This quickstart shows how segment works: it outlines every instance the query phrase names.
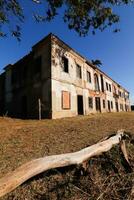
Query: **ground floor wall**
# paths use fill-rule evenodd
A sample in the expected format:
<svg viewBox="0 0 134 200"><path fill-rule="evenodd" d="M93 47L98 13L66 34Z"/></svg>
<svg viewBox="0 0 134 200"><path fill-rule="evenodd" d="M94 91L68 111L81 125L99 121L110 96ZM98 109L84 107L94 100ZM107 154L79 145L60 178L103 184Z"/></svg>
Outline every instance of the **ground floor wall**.
<svg viewBox="0 0 134 200"><path fill-rule="evenodd" d="M88 89L84 89L80 87L78 87L72 84L69 84L63 81L63 82L56 80L53 79L52 82L52 118L57 118L68 117L77 116L78 114L87 115L91 113L110 112L114 112L121 111L119 108L117 111L115 98L109 95L104 94L106 93L92 91Z"/></svg>
<svg viewBox="0 0 134 200"><path fill-rule="evenodd" d="M4 112L3 114L7 114L7 116L18 118L24 118L24 119L28 118L39 119L39 104L38 100L40 99L41 103L41 115L42 119L47 118L51 118L55 119L58 118L71 117L79 115L87 115L91 113L115 112L126 111L130 111L130 105L129 100L123 100L119 98L115 98L111 95L109 95L104 92L99 92L80 87L63 81L62 82L57 80L52 79L48 79L41 82L32 84L27 87L22 88L18 88L18 90L14 90L10 95L8 93L8 98L6 98Z"/></svg>
<svg viewBox="0 0 134 200"><path fill-rule="evenodd" d="M39 117L39 99L40 101L41 115L42 119L45 118L52 118L51 113L51 79L48 79L41 82L30 84L28 86L12 90L11 95L12 93L10 100L9 97L7 102L5 102L5 109L4 109L7 116L18 118L29 119L38 119Z"/></svg>

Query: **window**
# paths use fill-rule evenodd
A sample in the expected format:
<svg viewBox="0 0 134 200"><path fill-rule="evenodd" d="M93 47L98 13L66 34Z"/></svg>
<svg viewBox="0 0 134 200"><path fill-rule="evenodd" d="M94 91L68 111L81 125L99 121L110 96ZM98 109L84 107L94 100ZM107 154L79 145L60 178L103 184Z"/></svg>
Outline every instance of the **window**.
<svg viewBox="0 0 134 200"><path fill-rule="evenodd" d="M111 109L113 109L113 102L111 100Z"/></svg>
<svg viewBox="0 0 134 200"><path fill-rule="evenodd" d="M111 93L111 85L109 83L109 90Z"/></svg>
<svg viewBox="0 0 134 200"><path fill-rule="evenodd" d="M106 106L105 104L105 100L103 100L103 106L104 110Z"/></svg>
<svg viewBox="0 0 134 200"><path fill-rule="evenodd" d="M41 56L40 56L36 58L34 62L34 74L36 75L37 74L41 74L41 72L42 60Z"/></svg>
<svg viewBox="0 0 134 200"><path fill-rule="evenodd" d="M81 66L77 64L76 67L76 76L81 79L82 78L81 67Z"/></svg>
<svg viewBox="0 0 134 200"><path fill-rule="evenodd" d="M121 98L121 91L119 91L119 95Z"/></svg>
<svg viewBox="0 0 134 200"><path fill-rule="evenodd" d="M62 109L70 109L71 107L70 97L70 93L67 91L62 91Z"/></svg>
<svg viewBox="0 0 134 200"><path fill-rule="evenodd" d="M22 71L22 80L26 80L28 75L28 67L27 66L23 66Z"/></svg>
<svg viewBox="0 0 134 200"><path fill-rule="evenodd" d="M89 108L93 108L93 98L92 97L88 97L88 100Z"/></svg>
<svg viewBox="0 0 134 200"><path fill-rule="evenodd" d="M87 82L91 83L91 74L88 70L87 73Z"/></svg>
<svg viewBox="0 0 134 200"><path fill-rule="evenodd" d="M125 94L126 93L122 92L122 98L125 98Z"/></svg>
<svg viewBox="0 0 134 200"><path fill-rule="evenodd" d="M62 57L63 69L64 72L69 73L69 63L67 58L66 57Z"/></svg>
<svg viewBox="0 0 134 200"><path fill-rule="evenodd" d="M14 68L12 69L12 73L11 80L12 84L15 84L17 81L17 72L16 68Z"/></svg>
<svg viewBox="0 0 134 200"><path fill-rule="evenodd" d="M95 89L96 91L100 91L99 82L97 74L94 74Z"/></svg>
<svg viewBox="0 0 134 200"><path fill-rule="evenodd" d="M109 89L109 87L107 82L106 81L106 86L107 92Z"/></svg>
<svg viewBox="0 0 134 200"><path fill-rule="evenodd" d="M113 93L117 94L115 93L117 93L116 88L117 87L113 86Z"/></svg>
<svg viewBox="0 0 134 200"><path fill-rule="evenodd" d="M104 91L104 81L102 73L100 76L101 78L101 89L103 93Z"/></svg>
<svg viewBox="0 0 134 200"><path fill-rule="evenodd" d="M120 104L120 110L124 111L123 104Z"/></svg>

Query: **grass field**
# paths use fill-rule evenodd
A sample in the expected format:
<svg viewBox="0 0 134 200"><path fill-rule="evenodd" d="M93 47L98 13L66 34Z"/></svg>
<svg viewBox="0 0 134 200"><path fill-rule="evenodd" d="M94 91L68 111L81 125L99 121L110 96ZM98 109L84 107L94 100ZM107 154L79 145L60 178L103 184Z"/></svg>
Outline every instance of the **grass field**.
<svg viewBox="0 0 134 200"><path fill-rule="evenodd" d="M53 120L44 120L40 121L34 120L22 120L6 118L0 118L0 177L7 173L11 171L22 164L32 159L37 158L44 156L70 152L77 151L98 141L107 135L117 131L119 129L123 129L134 134L134 113L130 112L131 113L116 113L98 114L94 114L87 116L79 116L74 118L70 118ZM30 195L23 197L17 193L18 196L9 196L3 199L25 199L29 200L34 199ZM34 197L36 199L42 199L40 198ZM50 198L42 198L43 199L48 199Z"/></svg>

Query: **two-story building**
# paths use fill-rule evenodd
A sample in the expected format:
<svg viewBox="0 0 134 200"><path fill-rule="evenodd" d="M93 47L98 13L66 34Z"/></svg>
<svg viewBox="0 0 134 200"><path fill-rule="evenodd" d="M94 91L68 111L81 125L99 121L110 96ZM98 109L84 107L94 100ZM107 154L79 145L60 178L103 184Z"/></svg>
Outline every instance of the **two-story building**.
<svg viewBox="0 0 134 200"><path fill-rule="evenodd" d="M39 98L41 102L41 112L42 118L56 118L69 117L79 115L87 115L91 113L102 112L109 112L130 111L129 92L113 80L88 60L75 51L56 36L50 33L49 35L32 47L32 51L30 53L13 65L9 65L4 68L4 73L0 75L0 112L2 115L6 113L10 116L22 118L38 118L39 110Z"/></svg>

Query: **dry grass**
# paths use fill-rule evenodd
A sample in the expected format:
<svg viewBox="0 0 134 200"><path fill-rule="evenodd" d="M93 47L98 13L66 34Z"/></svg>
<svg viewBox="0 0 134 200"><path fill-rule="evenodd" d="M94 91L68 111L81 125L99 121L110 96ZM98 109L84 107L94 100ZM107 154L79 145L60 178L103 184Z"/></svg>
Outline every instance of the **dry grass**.
<svg viewBox="0 0 134 200"><path fill-rule="evenodd" d="M92 144L109 134L115 132L119 129L124 129L129 132L134 133L134 113L110 113L106 114L97 114L84 117L82 116L74 118L70 118L53 120L44 120L40 121L32 120L21 120L6 118L0 118L0 136L1 140L0 145L0 177L24 163L32 159L48 155L64 153L76 151ZM123 169L119 169L117 174L115 173L112 167L112 161L109 169L107 159L103 156L96 159L92 159L92 164L90 160L89 168L87 172L88 176L80 176L78 182L78 178L73 174L77 172L74 168L64 172L60 172L60 176L57 172L47 172L23 185L9 195L6 196L2 199L12 199L16 200L27 199L27 200L38 199L42 200L47 199L82 199L101 200L109 198L108 194L112 191L111 198L113 200L115 195L117 199L123 199L121 195L127 200L121 189L121 192L117 192L121 183L124 185L124 190L127 196L131 187L132 177L133 174L129 175L125 173ZM130 148L131 160L133 160L133 146ZM120 165L120 159L118 162L114 164L117 168L122 168ZM108 168L107 173L103 172ZM120 179L121 174L124 178ZM117 151L114 157L117 157ZM111 160L115 158L107 158ZM114 179L111 179L113 175Z"/></svg>

